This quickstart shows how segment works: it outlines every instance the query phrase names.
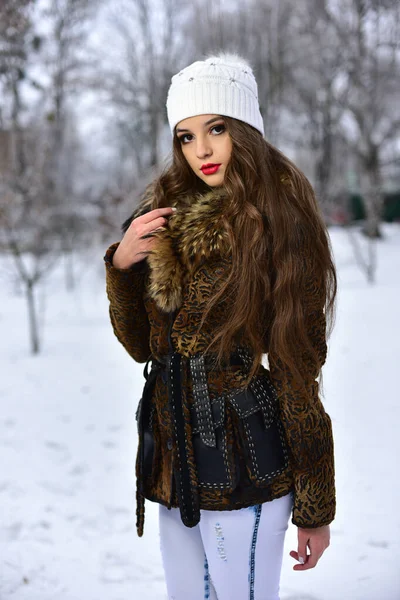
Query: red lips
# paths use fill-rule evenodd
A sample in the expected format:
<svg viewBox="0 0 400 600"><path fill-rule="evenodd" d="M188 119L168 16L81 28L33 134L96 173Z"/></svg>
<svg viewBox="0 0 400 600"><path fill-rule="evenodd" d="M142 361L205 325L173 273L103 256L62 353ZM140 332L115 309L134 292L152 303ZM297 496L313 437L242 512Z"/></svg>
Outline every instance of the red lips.
<svg viewBox="0 0 400 600"><path fill-rule="evenodd" d="M210 164L204 165L201 168L201 169L204 175L211 175L217 172L221 164L214 164L208 163Z"/></svg>

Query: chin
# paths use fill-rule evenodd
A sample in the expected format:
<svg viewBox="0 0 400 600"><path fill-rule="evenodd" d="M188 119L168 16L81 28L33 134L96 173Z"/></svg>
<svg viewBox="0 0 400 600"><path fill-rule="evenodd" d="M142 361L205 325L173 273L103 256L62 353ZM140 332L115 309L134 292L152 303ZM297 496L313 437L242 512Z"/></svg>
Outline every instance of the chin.
<svg viewBox="0 0 400 600"><path fill-rule="evenodd" d="M224 179L222 178L215 179L213 180L212 181L210 177L208 178L204 178L203 181L210 187L221 187L223 184Z"/></svg>

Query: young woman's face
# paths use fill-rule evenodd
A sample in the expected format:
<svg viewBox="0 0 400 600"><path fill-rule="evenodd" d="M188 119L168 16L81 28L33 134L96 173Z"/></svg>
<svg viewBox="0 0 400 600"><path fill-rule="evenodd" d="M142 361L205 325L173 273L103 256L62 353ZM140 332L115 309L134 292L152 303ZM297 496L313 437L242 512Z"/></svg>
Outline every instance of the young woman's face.
<svg viewBox="0 0 400 600"><path fill-rule="evenodd" d="M223 117L217 115L207 114L191 117L183 120L178 123L176 127L176 134L180 142L183 154L191 168L198 177L210 186L215 187L222 186L226 169L231 157L232 149L232 144L231 139L227 131ZM215 167L206 168L206 165L215 165Z"/></svg>

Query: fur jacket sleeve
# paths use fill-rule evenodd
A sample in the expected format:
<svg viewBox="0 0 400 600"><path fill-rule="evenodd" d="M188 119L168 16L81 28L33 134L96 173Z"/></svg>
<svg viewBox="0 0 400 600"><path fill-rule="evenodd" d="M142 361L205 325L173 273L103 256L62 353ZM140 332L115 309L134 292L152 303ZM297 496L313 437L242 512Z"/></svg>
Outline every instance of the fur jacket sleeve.
<svg viewBox="0 0 400 600"><path fill-rule="evenodd" d="M279 396L282 418L290 451L295 490L292 522L299 527L316 527L328 524L334 519L336 507L333 436L331 419L325 410L319 396L319 385L316 378L326 359L327 352L326 335L326 320L324 310L324 300L312 276L312 268L309 264L308 278L302 291L304 313L308 335L317 354L317 361L297 348L297 365L302 377L298 380L284 367L278 357L269 351L268 358L271 377ZM318 509L318 520L315 524L316 506Z"/></svg>
<svg viewBox="0 0 400 600"><path fill-rule="evenodd" d="M148 268L146 259L137 263L126 269L117 269L112 262L113 256L119 245L118 241L109 247L104 257L106 269L106 290L109 303L109 315L114 333L119 341L134 360L140 363L146 362L150 354L149 342L150 328L148 319L143 300L145 279Z"/></svg>

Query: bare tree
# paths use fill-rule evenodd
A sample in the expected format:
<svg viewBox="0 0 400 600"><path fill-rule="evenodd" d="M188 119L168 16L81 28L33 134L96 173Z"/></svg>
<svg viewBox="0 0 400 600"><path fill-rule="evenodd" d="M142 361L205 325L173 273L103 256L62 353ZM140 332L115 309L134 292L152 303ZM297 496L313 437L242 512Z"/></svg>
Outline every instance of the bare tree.
<svg viewBox="0 0 400 600"><path fill-rule="evenodd" d="M292 37L293 19L295 15L295 4L287 0L266 0L258 1L251 2L252 30L246 41L249 47L248 53L254 67L258 83L259 97L260 106L264 121L266 137L272 143L278 146L283 142L283 136L288 134L285 130L286 125L283 120L285 109L288 105L286 98L291 78Z"/></svg>
<svg viewBox="0 0 400 600"><path fill-rule="evenodd" d="M3 53L2 69L4 138L9 149L3 170L0 174L0 229L2 245L12 256L16 276L25 289L28 304L31 347L33 353L39 353L40 341L35 296L37 286L51 271L63 253L71 254L72 247L83 230L74 175L81 156L74 133L73 114L66 102L76 85L80 63L75 53L79 49L74 45L83 38L81 30L88 5L87 0L54 0L45 14L54 26L46 40L35 34L34 12L29 12L33 4L25 1L4 15L11 20L4 28L5 37L0 39L0 48L10 48L8 37L12 31L14 55ZM23 83L33 88L39 97L27 103L21 92ZM36 80L32 74L39 63L48 77L45 83ZM67 288L73 285L72 262L66 269Z"/></svg>
<svg viewBox="0 0 400 600"><path fill-rule="evenodd" d="M32 353L37 354L40 349L40 341L36 301L36 291L39 284L51 271L60 256L60 241L52 227L52 215L51 210L44 201L43 157L45 156L41 143L43 132L32 126L24 128L23 135L16 135L14 131L9 133L16 151L15 155L24 155L25 164L22 171L17 161L10 165L0 180L0 195L1 199L0 214L0 238L2 248L7 249L12 258L14 267L14 275L23 287L27 301L30 340ZM18 118L18 112L14 111L15 118Z"/></svg>
<svg viewBox="0 0 400 600"><path fill-rule="evenodd" d="M0 180L1 203L0 208L0 222L3 247L8 249L13 258L17 275L24 286L28 308L31 348L33 353L39 352L39 335L34 291L35 287L46 271L49 264L45 265L47 254L44 247L46 237L42 228L43 214L38 214L34 196L38 193L37 177L41 167L33 168L27 142L27 131L22 126L21 120L22 106L20 87L26 76L27 58L29 43L31 39L32 25L29 11L33 3L21 2L18 6L10 1L2 5L0 14L1 80L4 101L2 109L2 124L5 129L3 137L4 153L7 158L4 162ZM36 206L34 219L38 225L31 229L32 206Z"/></svg>
<svg viewBox="0 0 400 600"><path fill-rule="evenodd" d="M347 88L345 111L342 121L342 134L358 161L360 186L367 213L365 233L372 238L381 236L379 225L382 217L383 202L382 183L382 164L387 150L400 135L400 109L397 101L400 91L400 4L396 1L375 2L371 0L341 0L335 11L326 2L324 6L326 19L335 29L341 46L344 50L344 59L342 63L342 86Z"/></svg>
<svg viewBox="0 0 400 600"><path fill-rule="evenodd" d="M290 107L290 111L303 126L293 129L296 146L305 150L312 159L312 174L315 189L323 210L328 215L332 210L337 190L343 183L343 171L341 163L342 152L338 152L338 129L344 110L343 92L337 89L337 82L340 78L343 58L342 53L335 30L324 18L323 2L316 1L300 3L296 6L296 16L293 20L291 34L293 39L288 62L291 66L287 71L289 93L286 104Z"/></svg>
<svg viewBox="0 0 400 600"><path fill-rule="evenodd" d="M40 17L48 20L51 34L43 48L43 55L50 77L50 85L47 90L46 117L49 132L47 152L48 159L45 164L45 190L47 204L53 207L54 226L61 239L61 248L65 258L65 279L67 290L73 289L75 284L74 273L74 250L84 232L79 220L80 198L76 193L74 177L81 152L76 152L77 136L75 131L72 101L85 89L88 69L95 60L87 51L83 52L91 23L99 4L98 0L52 0Z"/></svg>
<svg viewBox="0 0 400 600"><path fill-rule="evenodd" d="M22 0L18 4L11 0L4 0L0 6L0 89L2 101L0 108L0 126L4 128L6 124L10 126L13 132L17 135L21 134L21 125L19 121L21 106L20 87L21 81L26 78L26 69L28 45L31 34L31 15L33 4L33 0ZM20 171L24 170L25 160L21 148L13 148L9 144L8 147L13 151L16 168Z"/></svg>
<svg viewBox="0 0 400 600"><path fill-rule="evenodd" d="M175 71L179 56L182 51L182 41L176 33L188 10L187 4L180 0L151 0L119 0L110 8L108 16L109 28L116 41L113 52L104 57L105 66L101 70L101 79L94 73L92 82L93 88L106 92L106 101L116 108L115 116L111 119L113 128L108 130L113 136L117 135L120 143L121 161L125 163L127 155L131 175L128 185L132 183L133 179L146 177L147 171L159 168L161 157L162 136L166 120L165 101L171 77Z"/></svg>
<svg viewBox="0 0 400 600"><path fill-rule="evenodd" d="M200 0L193 4L193 17L186 25L187 31L186 36L191 42L185 57L186 63L189 56L197 57L221 50L237 52L250 61L257 79L260 108L263 117L267 139L277 145L281 142L282 130L282 117L285 105L285 92L289 83L289 54L291 43L290 31L292 26L292 17L294 13L293 3L286 0L275 1L271 0L246 0L239 2L214 2L206 5ZM195 27L198 22L202 22L202 27Z"/></svg>

